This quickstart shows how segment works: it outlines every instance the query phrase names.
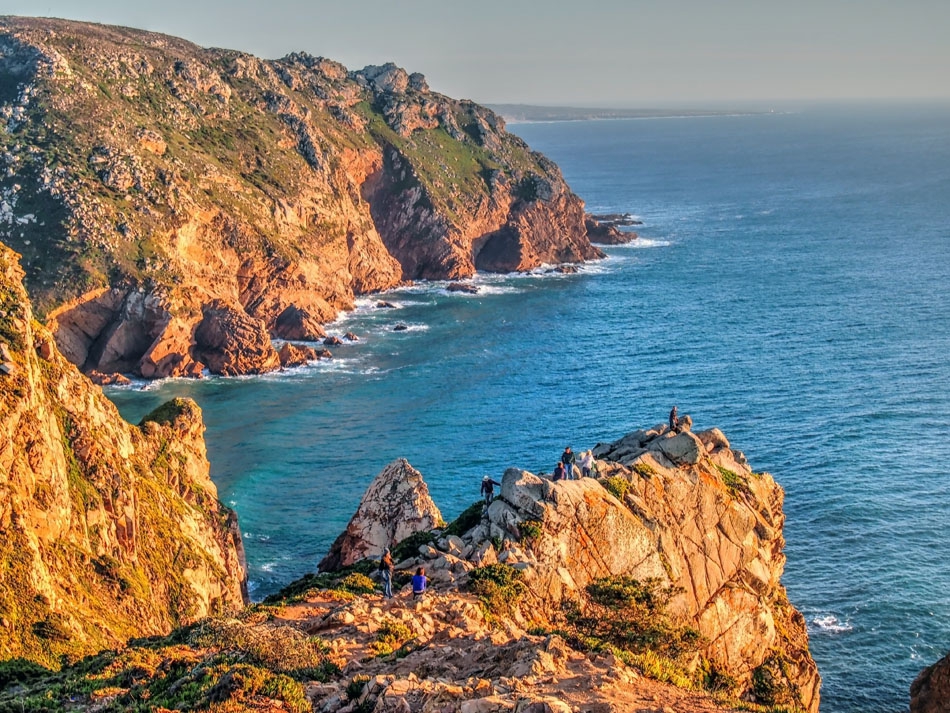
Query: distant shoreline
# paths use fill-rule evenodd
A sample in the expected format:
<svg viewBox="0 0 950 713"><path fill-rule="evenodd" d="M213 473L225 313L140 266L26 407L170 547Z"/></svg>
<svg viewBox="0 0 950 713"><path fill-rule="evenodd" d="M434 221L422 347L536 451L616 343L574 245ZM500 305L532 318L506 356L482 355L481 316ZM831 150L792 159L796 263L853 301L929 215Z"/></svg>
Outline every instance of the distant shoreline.
<svg viewBox="0 0 950 713"><path fill-rule="evenodd" d="M616 109L569 107L552 107L516 104L485 104L489 108L511 123L535 123L568 121L648 119L695 118L749 116L776 113L771 111L703 110L641 109Z"/></svg>

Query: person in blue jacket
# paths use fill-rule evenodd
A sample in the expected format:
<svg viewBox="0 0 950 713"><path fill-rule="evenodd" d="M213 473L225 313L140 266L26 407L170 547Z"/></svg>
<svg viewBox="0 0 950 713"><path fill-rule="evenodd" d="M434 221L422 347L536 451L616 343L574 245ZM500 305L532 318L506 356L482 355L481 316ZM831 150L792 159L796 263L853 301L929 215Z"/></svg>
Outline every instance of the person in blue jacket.
<svg viewBox="0 0 950 713"><path fill-rule="evenodd" d="M427 579L425 575L425 571L423 567L419 567L416 572L411 581L413 597L418 598L422 597L425 594L427 586Z"/></svg>

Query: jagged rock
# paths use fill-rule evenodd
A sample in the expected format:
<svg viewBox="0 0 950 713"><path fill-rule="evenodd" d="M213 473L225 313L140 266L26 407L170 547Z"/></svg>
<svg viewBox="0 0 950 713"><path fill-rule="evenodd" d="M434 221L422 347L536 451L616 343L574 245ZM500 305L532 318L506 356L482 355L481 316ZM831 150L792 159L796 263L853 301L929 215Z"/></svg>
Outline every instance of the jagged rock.
<svg viewBox="0 0 950 713"><path fill-rule="evenodd" d="M318 358L316 350L310 347L303 345L298 345L288 342L283 344L278 352L281 367L290 367L303 365Z"/></svg>
<svg viewBox="0 0 950 713"><path fill-rule="evenodd" d="M345 530L333 544L328 555L319 563L320 571L332 571L367 557L380 557L385 548L393 546L415 532L429 530L443 523L441 514L429 495L427 486L418 472L404 459L398 459L384 468L376 477L365 493L356 512Z"/></svg>
<svg viewBox="0 0 950 713"><path fill-rule="evenodd" d="M408 330L408 326L404 324L398 324L393 327L393 331L404 331Z"/></svg>
<svg viewBox="0 0 950 713"><path fill-rule="evenodd" d="M124 375L117 373L111 373L107 374L93 370L85 374L89 378L91 382L100 386L111 385L128 385L132 382Z"/></svg>
<svg viewBox="0 0 950 713"><path fill-rule="evenodd" d="M344 339L345 339L352 342L359 341L359 337L354 333L352 332L348 332L344 335Z"/></svg>
<svg viewBox="0 0 950 713"><path fill-rule="evenodd" d="M448 285L446 289L450 292L459 292L471 294L476 294L480 291L476 285L454 282Z"/></svg>
<svg viewBox="0 0 950 713"><path fill-rule="evenodd" d="M397 307L393 303L386 301L379 301L376 303L376 307L382 309L394 309Z"/></svg>
<svg viewBox="0 0 950 713"><path fill-rule="evenodd" d="M335 346L343 344L343 340L336 336L328 336L323 340L323 344L327 346Z"/></svg>
<svg viewBox="0 0 950 713"><path fill-rule="evenodd" d="M202 320L195 331L195 353L213 374L231 375L263 373L280 368L280 360L262 323L242 310L217 299L204 307Z"/></svg>
<svg viewBox="0 0 950 713"><path fill-rule="evenodd" d="M587 215L585 218L585 227L590 241L595 244L610 245L619 245L629 243L639 238L637 232L627 231L621 231L616 227L616 223L600 221L595 216Z"/></svg>
<svg viewBox="0 0 950 713"><path fill-rule="evenodd" d="M319 321L307 311L299 308L295 305L289 305L276 318L272 332L274 336L288 340L317 341L327 335Z"/></svg>
<svg viewBox="0 0 950 713"><path fill-rule="evenodd" d="M41 344L53 344L52 336L34 321L15 253L0 244L0 327L0 339L7 343L16 372L0 381L0 561L5 562L0 598L0 658L25 657L50 666L60 664L60 656L79 656L124 644L129 638L166 633L174 626L241 606L246 600L243 549L235 514L220 504L209 474L200 409L191 400L177 400L155 410L137 428L124 421L113 404L51 345L41 362Z"/></svg>
<svg viewBox="0 0 950 713"><path fill-rule="evenodd" d="M910 713L950 713L950 653L938 661L922 670L910 686Z"/></svg>

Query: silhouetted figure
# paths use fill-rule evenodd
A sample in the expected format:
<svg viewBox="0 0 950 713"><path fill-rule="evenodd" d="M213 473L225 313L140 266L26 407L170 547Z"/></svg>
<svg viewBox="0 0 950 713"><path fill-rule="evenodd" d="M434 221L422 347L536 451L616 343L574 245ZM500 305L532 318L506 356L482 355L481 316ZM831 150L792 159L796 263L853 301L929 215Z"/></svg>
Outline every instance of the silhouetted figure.
<svg viewBox="0 0 950 713"><path fill-rule="evenodd" d="M496 482L487 475L485 475L481 484L481 493L485 499L486 506L490 505L493 500L494 492L494 487L496 486L500 487L501 483Z"/></svg>
<svg viewBox="0 0 950 713"><path fill-rule="evenodd" d="M393 597L391 585L394 571L394 564L390 549L386 548L381 559L379 566L380 575L382 580L384 597L388 599Z"/></svg>
<svg viewBox="0 0 950 713"><path fill-rule="evenodd" d="M670 413L669 418L669 428L671 432L678 432L679 428L679 421L677 413L677 407L674 405Z"/></svg>
<svg viewBox="0 0 950 713"><path fill-rule="evenodd" d="M576 462L576 457L570 446L567 446L561 457L561 461L564 465L566 472L566 479L574 479L574 466Z"/></svg>

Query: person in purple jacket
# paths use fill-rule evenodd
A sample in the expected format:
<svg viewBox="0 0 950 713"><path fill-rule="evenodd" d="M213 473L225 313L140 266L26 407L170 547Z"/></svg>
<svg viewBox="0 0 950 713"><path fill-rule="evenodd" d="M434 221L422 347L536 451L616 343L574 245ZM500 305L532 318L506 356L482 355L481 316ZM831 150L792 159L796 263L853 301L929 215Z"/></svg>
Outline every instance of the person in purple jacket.
<svg viewBox="0 0 950 713"><path fill-rule="evenodd" d="M427 586L427 579L425 575L425 571L423 567L419 567L416 572L411 581L413 597L418 598L422 597L425 594Z"/></svg>

